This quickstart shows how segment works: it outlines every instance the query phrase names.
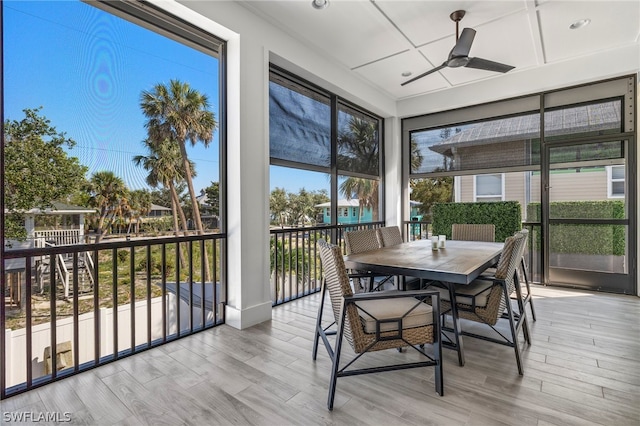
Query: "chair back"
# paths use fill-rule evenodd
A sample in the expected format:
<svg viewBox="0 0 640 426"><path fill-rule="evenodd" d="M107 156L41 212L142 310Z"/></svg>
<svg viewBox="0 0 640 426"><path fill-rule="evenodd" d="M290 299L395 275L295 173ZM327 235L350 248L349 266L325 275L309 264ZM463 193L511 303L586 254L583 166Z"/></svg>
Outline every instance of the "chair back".
<svg viewBox="0 0 640 426"><path fill-rule="evenodd" d="M477 241L495 242L495 224L452 224L452 240Z"/></svg>
<svg viewBox="0 0 640 426"><path fill-rule="evenodd" d="M340 247L326 242L327 241L321 239L316 242L319 250L326 290L329 292L331 304L336 324L340 327L341 311L344 297L349 297L353 295ZM356 331L356 335L364 333L359 318L356 306L350 303L347 307L344 328L344 336L351 346L355 350L354 341L354 337L351 324L361 325Z"/></svg>
<svg viewBox="0 0 640 426"><path fill-rule="evenodd" d="M380 248L378 241L377 233L375 229L362 229L364 230L359 230L347 232L344 235L345 246L346 254L349 255Z"/></svg>
<svg viewBox="0 0 640 426"><path fill-rule="evenodd" d="M495 278L506 281L508 294L515 292L515 279L516 269L521 261L526 245L528 234L528 230L522 230L517 232L512 236L506 239L502 253L495 272ZM502 292L501 296L499 313L503 312L508 301Z"/></svg>
<svg viewBox="0 0 640 426"><path fill-rule="evenodd" d="M403 243L402 234L398 226L387 226L387 227L376 228L378 242L381 247L385 247L398 245Z"/></svg>

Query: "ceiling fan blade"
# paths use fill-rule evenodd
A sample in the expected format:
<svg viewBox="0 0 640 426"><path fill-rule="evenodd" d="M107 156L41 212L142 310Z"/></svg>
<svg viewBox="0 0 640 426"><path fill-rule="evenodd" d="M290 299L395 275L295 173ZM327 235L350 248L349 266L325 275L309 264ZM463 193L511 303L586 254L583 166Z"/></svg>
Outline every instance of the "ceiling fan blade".
<svg viewBox="0 0 640 426"><path fill-rule="evenodd" d="M480 58L469 58L468 63L464 66L471 68L480 69L497 72L505 73L515 68L516 67L512 66L492 61Z"/></svg>
<svg viewBox="0 0 640 426"><path fill-rule="evenodd" d="M406 81L400 84L403 86L407 84L417 80L430 74L440 70L441 69L446 67L446 62L441 65L421 74Z"/></svg>
<svg viewBox="0 0 640 426"><path fill-rule="evenodd" d="M464 56L468 56L475 36L476 35L476 31L470 28L464 28L449 56L449 58L454 57Z"/></svg>

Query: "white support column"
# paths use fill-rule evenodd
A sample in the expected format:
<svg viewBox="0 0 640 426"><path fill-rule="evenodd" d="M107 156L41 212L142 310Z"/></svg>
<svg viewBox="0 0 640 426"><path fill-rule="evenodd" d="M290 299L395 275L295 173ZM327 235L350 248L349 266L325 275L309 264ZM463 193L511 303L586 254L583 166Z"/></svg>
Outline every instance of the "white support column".
<svg viewBox="0 0 640 426"><path fill-rule="evenodd" d="M385 165L385 209L386 221L388 225L398 225L402 230L402 187L402 149L400 129L400 119L396 117L385 118L385 146L384 153L381 158Z"/></svg>
<svg viewBox="0 0 640 426"><path fill-rule="evenodd" d="M228 42L228 61L230 70L228 74L228 112L227 176L228 269L228 303L226 307L226 324L242 329L270 319L272 306L269 287L269 215L268 196L269 192L268 129L268 54L262 45L251 39L237 38Z"/></svg>

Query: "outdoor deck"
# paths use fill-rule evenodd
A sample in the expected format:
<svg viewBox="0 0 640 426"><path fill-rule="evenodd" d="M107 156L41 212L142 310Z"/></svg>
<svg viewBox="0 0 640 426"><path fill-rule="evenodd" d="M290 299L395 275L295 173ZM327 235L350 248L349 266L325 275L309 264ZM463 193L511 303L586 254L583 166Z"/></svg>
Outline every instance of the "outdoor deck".
<svg viewBox="0 0 640 426"><path fill-rule="evenodd" d="M322 347L315 363L310 358L319 296L315 295L273 308L273 321L241 331L224 325L8 399L0 402L4 423L10 415L54 413L62 420L66 411L75 424L248 424L271 425L359 424L472 425L514 424L529 425L638 425L640 412L640 298L553 288L535 287L534 292L538 321L531 325L533 345L524 349L525 375L519 378L511 348L469 338L465 339L466 367L457 366L455 351L444 350L445 394L442 398L433 393L433 369L406 370L339 379L334 412L326 410L329 359ZM388 351L373 355L379 359L410 355Z"/></svg>

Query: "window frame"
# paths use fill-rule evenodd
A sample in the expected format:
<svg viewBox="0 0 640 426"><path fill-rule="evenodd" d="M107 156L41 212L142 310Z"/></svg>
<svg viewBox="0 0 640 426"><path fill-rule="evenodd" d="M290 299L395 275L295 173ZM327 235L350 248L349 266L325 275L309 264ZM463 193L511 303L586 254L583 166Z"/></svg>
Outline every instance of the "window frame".
<svg viewBox="0 0 640 426"><path fill-rule="evenodd" d="M486 202L501 201L505 201L505 173L489 173L485 174L480 174L474 175L473 184L473 194L475 202ZM485 176L500 176L500 195L478 195L478 178ZM500 200L493 200L493 198L498 198L499 196ZM492 198L490 201L486 199Z"/></svg>
<svg viewBox="0 0 640 426"><path fill-rule="evenodd" d="M385 222L385 208L384 185L385 181L384 162L384 147L385 140L384 119L378 115L321 87L299 77L289 71L270 62L269 67L269 83L274 79L279 85L282 80L290 89L296 91L291 87L300 86L304 91L330 97L331 103L331 161L329 167L307 164L269 156L269 166L287 167L302 170L327 173L330 178L330 198L331 206L329 210L335 212L326 216L331 219L330 225L339 225L338 218L350 215L342 216L338 202L341 198L339 192L340 181L345 178L357 178L366 179L378 182L378 217L377 222ZM374 175L341 169L338 166L339 136L339 114L346 112L355 112L358 117L365 117L377 123L377 136L378 174Z"/></svg>
<svg viewBox="0 0 640 426"><path fill-rule="evenodd" d="M612 165L606 166L607 180L607 195L609 199L624 199L626 195L624 192L622 194L614 193L613 184L619 182L623 182L623 188L626 181L626 169L625 165ZM623 174L623 178L613 178L613 168L622 168L624 173Z"/></svg>

